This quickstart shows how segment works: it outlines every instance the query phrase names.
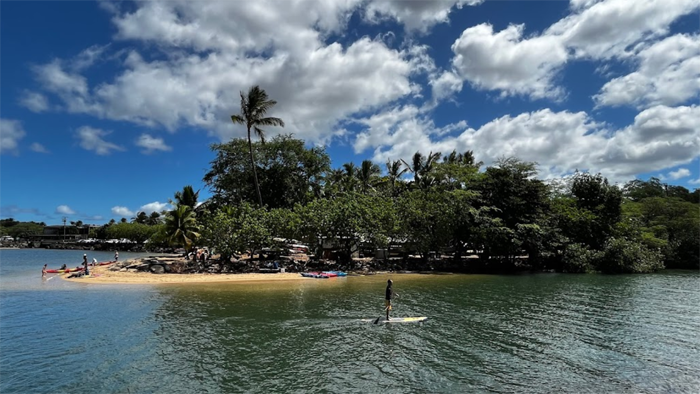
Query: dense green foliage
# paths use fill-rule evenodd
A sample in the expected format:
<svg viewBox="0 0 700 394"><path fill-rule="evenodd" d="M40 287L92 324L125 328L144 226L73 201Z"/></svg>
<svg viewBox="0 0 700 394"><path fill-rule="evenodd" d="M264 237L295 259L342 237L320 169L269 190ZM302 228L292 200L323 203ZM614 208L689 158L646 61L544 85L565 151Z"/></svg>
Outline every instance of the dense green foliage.
<svg viewBox="0 0 700 394"><path fill-rule="evenodd" d="M12 218L9 218L0 220L0 236L10 236L16 239L26 239L36 235L42 234L45 223L29 222L22 222L16 221Z"/></svg>
<svg viewBox="0 0 700 394"><path fill-rule="evenodd" d="M507 157L482 170L471 151L443 156L438 152L416 153L410 162L388 160L384 176L377 165L366 161L357 166L350 162L331 170L328 157L322 149L305 147L302 141L281 135L266 144L254 143L254 153L265 207L254 209L256 195L246 139L212 146L217 155L204 179L215 194L203 222L201 244L212 246L227 255L254 250L269 244L273 236L301 240L320 253L321 244L333 249L339 260L346 261L360 249L394 248L404 256L417 255L427 260L434 254L447 254L465 270L503 271L525 269L549 269L565 272L639 273L655 271L664 267L697 269L700 258L700 220L697 190L691 193L683 187L664 185L653 178L647 182L635 180L621 188L611 184L600 174L578 173L557 183L549 184L537 179L536 164ZM468 255L478 257L463 260Z"/></svg>
<svg viewBox="0 0 700 394"><path fill-rule="evenodd" d="M156 233L161 230L163 225L150 225L133 222L131 223L119 223L105 227L105 237L108 239L129 239L129 240L141 243L149 239Z"/></svg>

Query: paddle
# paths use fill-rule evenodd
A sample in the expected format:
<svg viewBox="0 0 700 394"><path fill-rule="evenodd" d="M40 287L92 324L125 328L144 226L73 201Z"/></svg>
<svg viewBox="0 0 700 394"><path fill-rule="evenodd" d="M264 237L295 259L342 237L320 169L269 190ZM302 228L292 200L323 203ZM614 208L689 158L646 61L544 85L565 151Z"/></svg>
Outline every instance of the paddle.
<svg viewBox="0 0 700 394"><path fill-rule="evenodd" d="M381 315L372 323L374 324L378 324L379 320L381 319L383 315ZM385 311L389 308L388 306L384 308L384 312L387 312Z"/></svg>

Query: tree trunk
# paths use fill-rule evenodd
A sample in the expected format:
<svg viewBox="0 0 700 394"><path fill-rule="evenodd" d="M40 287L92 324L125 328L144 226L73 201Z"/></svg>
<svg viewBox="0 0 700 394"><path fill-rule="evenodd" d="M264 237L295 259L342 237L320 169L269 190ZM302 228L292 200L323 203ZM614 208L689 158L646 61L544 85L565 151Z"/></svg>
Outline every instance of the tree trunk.
<svg viewBox="0 0 700 394"><path fill-rule="evenodd" d="M250 130L250 127L248 127L248 135L249 151L251 164L254 175L254 181L257 194L260 208L264 207L263 206L262 200L256 168L254 160Z"/></svg>

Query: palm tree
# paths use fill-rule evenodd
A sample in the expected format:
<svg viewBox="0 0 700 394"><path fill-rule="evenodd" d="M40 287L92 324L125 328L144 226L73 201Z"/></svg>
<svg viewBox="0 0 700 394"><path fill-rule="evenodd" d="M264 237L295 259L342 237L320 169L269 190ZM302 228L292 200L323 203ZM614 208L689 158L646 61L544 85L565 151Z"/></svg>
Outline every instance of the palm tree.
<svg viewBox="0 0 700 394"><path fill-rule="evenodd" d="M193 211L189 206L183 205L178 205L166 215L164 231L167 238L172 245L181 245L188 251L190 250L193 243L200 236Z"/></svg>
<svg viewBox="0 0 700 394"><path fill-rule="evenodd" d="M161 214L159 212L155 211L151 213L146 222L149 225L156 225L160 223L160 218Z"/></svg>
<svg viewBox="0 0 700 394"><path fill-rule="evenodd" d="M409 169L407 168L403 168L402 160L396 160L394 161L388 160L386 164L387 172L391 185L393 190L395 186L395 182L403 176Z"/></svg>
<svg viewBox="0 0 700 394"><path fill-rule="evenodd" d="M260 207L264 206L263 205L252 148L251 130L255 131L256 135L260 138L262 143L264 143L264 131L259 127L264 126L279 126L284 127L284 123L282 119L274 117L266 117L266 112L278 103L274 100L270 100L266 92L257 85L250 88L247 95L240 91L241 102L240 104L241 114L237 115L232 115L231 119L234 124L244 124L247 129L247 135L251 165L254 173L254 180Z"/></svg>
<svg viewBox="0 0 700 394"><path fill-rule="evenodd" d="M412 165L408 164L407 162L402 159L401 160L406 166L408 171L414 174L414 183L417 184L420 179L421 172L425 162L425 158L423 156L420 152L416 152L412 158Z"/></svg>
<svg viewBox="0 0 700 394"><path fill-rule="evenodd" d="M141 224L146 224L147 220L148 220L148 216L145 212L141 211L133 218L132 217L132 222L138 223Z"/></svg>
<svg viewBox="0 0 700 394"><path fill-rule="evenodd" d="M189 207L194 210L197 206L199 191L194 192L193 187L189 185L184 186L182 191L176 192L174 196L175 200L175 205L184 205Z"/></svg>
<svg viewBox="0 0 700 394"><path fill-rule="evenodd" d="M373 163L369 160L364 160L361 165L357 172L357 177L360 183L361 192L365 193L369 190L374 188L374 184L376 183L377 179L381 173L379 166Z"/></svg>
<svg viewBox="0 0 700 394"><path fill-rule="evenodd" d="M345 172L344 177L344 189L346 192L350 192L354 191L357 178L356 179L358 169L352 161L348 163L344 163L342 167Z"/></svg>

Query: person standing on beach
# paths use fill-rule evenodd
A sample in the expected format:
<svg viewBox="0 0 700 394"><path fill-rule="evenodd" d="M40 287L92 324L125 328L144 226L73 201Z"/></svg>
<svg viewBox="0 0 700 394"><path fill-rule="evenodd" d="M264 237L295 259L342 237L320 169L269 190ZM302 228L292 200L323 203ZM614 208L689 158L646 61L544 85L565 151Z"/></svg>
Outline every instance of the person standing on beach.
<svg viewBox="0 0 700 394"><path fill-rule="evenodd" d="M42 278L46 276L47 272L47 264L44 264L43 268L42 269Z"/></svg>
<svg viewBox="0 0 700 394"><path fill-rule="evenodd" d="M386 316L386 320L390 320L390 311L392 310L392 306L391 302L394 296L398 296L398 294L394 293L393 288L393 282L390 278L387 282L387 285L385 295L385 304Z"/></svg>
<svg viewBox="0 0 700 394"><path fill-rule="evenodd" d="M84 275L89 275L88 260L86 253L85 255L84 253L83 260Z"/></svg>

